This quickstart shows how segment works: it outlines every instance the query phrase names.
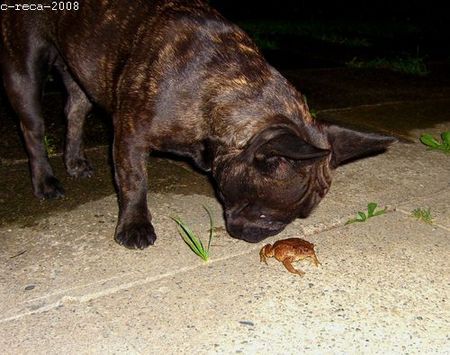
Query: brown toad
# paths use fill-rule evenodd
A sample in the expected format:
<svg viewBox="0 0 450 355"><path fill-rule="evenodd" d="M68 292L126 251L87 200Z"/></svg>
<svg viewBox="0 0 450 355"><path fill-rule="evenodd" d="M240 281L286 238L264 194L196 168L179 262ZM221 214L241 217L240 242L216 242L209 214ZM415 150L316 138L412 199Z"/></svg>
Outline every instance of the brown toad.
<svg viewBox="0 0 450 355"><path fill-rule="evenodd" d="M305 272L295 269L291 263L293 262L299 261L310 257L315 266L321 265L316 255L314 249L314 244L299 238L287 238L289 239L279 240L272 245L270 244L265 245L260 251L260 261L263 261L267 264L266 258L270 257L274 257L284 265L289 272L303 276Z"/></svg>

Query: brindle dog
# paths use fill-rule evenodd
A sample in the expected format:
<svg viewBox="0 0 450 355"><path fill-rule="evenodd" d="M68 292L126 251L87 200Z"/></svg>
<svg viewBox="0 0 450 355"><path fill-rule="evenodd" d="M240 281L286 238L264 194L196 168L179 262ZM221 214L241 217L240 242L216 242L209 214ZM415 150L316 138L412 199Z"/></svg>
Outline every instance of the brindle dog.
<svg viewBox="0 0 450 355"><path fill-rule="evenodd" d="M117 242L129 248L144 248L154 243L156 237L147 206L146 160L150 150L178 153L192 158L199 167L211 172L217 183L218 193L223 203L228 231L232 236L255 243L268 236L276 234L297 217L306 217L328 191L331 181L331 171L343 161L383 150L395 140L391 137L359 132L318 122L313 119L301 94L276 70L267 63L256 46L240 28L229 22L202 0L82 0L72 10L60 11L1 11L1 66L4 84L12 106L19 116L30 164L34 196L43 199L63 197L64 190L52 171L43 142L44 126L41 104L42 85L50 68L56 66L68 91L68 98L65 109L68 123L65 151L65 165L70 176L91 177L92 169L83 151L82 130L85 117L95 102L111 115L114 127L113 155L120 207L119 219L115 236ZM20 4L22 1L6 1L6 4ZM40 1L50 6L51 1Z"/></svg>

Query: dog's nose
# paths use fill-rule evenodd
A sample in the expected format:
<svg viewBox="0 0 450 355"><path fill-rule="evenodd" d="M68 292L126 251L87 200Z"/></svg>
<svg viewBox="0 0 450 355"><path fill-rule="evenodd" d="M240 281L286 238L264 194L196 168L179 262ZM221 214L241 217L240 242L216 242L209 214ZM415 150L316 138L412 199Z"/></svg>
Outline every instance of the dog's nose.
<svg viewBox="0 0 450 355"><path fill-rule="evenodd" d="M230 222L227 225L227 230L232 237L238 239L246 241L252 243L256 243L270 236L276 235L284 229L286 225L276 222L272 222L269 227L265 227L257 226L251 223L243 223L245 224Z"/></svg>

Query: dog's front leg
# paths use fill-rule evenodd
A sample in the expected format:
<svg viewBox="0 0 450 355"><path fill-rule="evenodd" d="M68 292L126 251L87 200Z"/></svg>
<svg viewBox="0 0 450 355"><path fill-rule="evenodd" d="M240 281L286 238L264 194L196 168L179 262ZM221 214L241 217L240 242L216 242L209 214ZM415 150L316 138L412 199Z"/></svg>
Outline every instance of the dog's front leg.
<svg viewBox="0 0 450 355"><path fill-rule="evenodd" d="M142 249L154 244L156 237L151 221L151 215L147 207L147 174L146 165L148 154L148 146L139 130L129 124L123 124L122 117L115 117L116 124L113 151L115 170L115 175L119 196L119 221L116 229L115 240L120 244L132 249L137 248Z"/></svg>

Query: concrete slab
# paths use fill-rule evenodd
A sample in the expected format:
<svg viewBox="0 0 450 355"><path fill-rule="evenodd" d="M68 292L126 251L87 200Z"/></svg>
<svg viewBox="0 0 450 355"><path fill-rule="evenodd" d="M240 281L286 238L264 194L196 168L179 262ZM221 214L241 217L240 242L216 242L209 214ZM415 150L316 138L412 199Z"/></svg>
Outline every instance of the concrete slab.
<svg viewBox="0 0 450 355"><path fill-rule="evenodd" d="M21 318L4 323L0 323L0 352L5 355L32 354L138 354L137 350L130 344L111 330L103 317L96 312L89 304L65 303L53 309L33 316Z"/></svg>
<svg viewBox="0 0 450 355"><path fill-rule="evenodd" d="M60 305L47 311L0 323L1 333L15 336L3 338L3 347L8 351L20 353L35 349L39 353L132 352L143 353L251 353L270 352L275 354L298 353L428 353L445 354L449 344L449 284L450 260L444 257L450 252L447 232L416 222L399 212L394 212L362 224L341 227L309 237L317 246L317 252L323 266L315 268L307 264L296 265L307 273L303 278L287 273L281 264L270 258L268 266L259 262L258 252L259 246L241 243L245 251L234 249L225 254L223 249L215 247L224 256L205 264L192 259L171 274L157 269L153 270L153 278L144 278L108 293L63 299ZM148 254L161 263L163 258L152 250ZM135 261L136 267L147 267L139 258Z"/></svg>
<svg viewBox="0 0 450 355"><path fill-rule="evenodd" d="M322 266L317 269L307 265L298 265L308 273L303 278L287 273L280 263L270 260L269 265L259 264L257 250L238 256L205 265L193 270L138 288L133 292L121 292L93 302L95 309L106 318L113 329L143 353L248 353L268 352L277 354L302 353L446 353L449 344L450 314L448 306L450 260L442 257L450 252L447 233L412 221L400 213L392 213L364 224L343 227L308 238L316 243Z"/></svg>
<svg viewBox="0 0 450 355"><path fill-rule="evenodd" d="M334 179L330 191L311 216L303 220L298 219L292 224L307 234L328 229L333 226L344 224L349 218L355 217L357 211L367 210L367 203L376 202L382 208L386 206L392 210L397 206L439 194L445 195L449 188L449 181L448 177L450 169L449 157L441 153L428 151L420 144L408 144L398 143L382 155L361 160L338 168L335 172Z"/></svg>
<svg viewBox="0 0 450 355"><path fill-rule="evenodd" d="M43 220L30 228L8 228L0 230L0 236L2 247L0 254L3 273L0 277L0 296L2 300L0 311L3 319L14 318L21 315L43 311L58 306L65 297L87 299L115 291L143 278L157 279L164 275L174 273L196 262L196 258L183 243L170 216L177 215L188 221L192 221L192 228L206 236L210 224L202 205L210 206L215 215L216 225L220 224L220 206L214 199L196 195L185 197L178 195L151 195L150 202L155 219L155 229L160 236L154 247L144 252L127 250L114 242L113 238L116 221L117 205L115 196L89 203L73 211L57 214ZM217 237L213 243L235 252L239 251L243 244L231 238Z"/></svg>

